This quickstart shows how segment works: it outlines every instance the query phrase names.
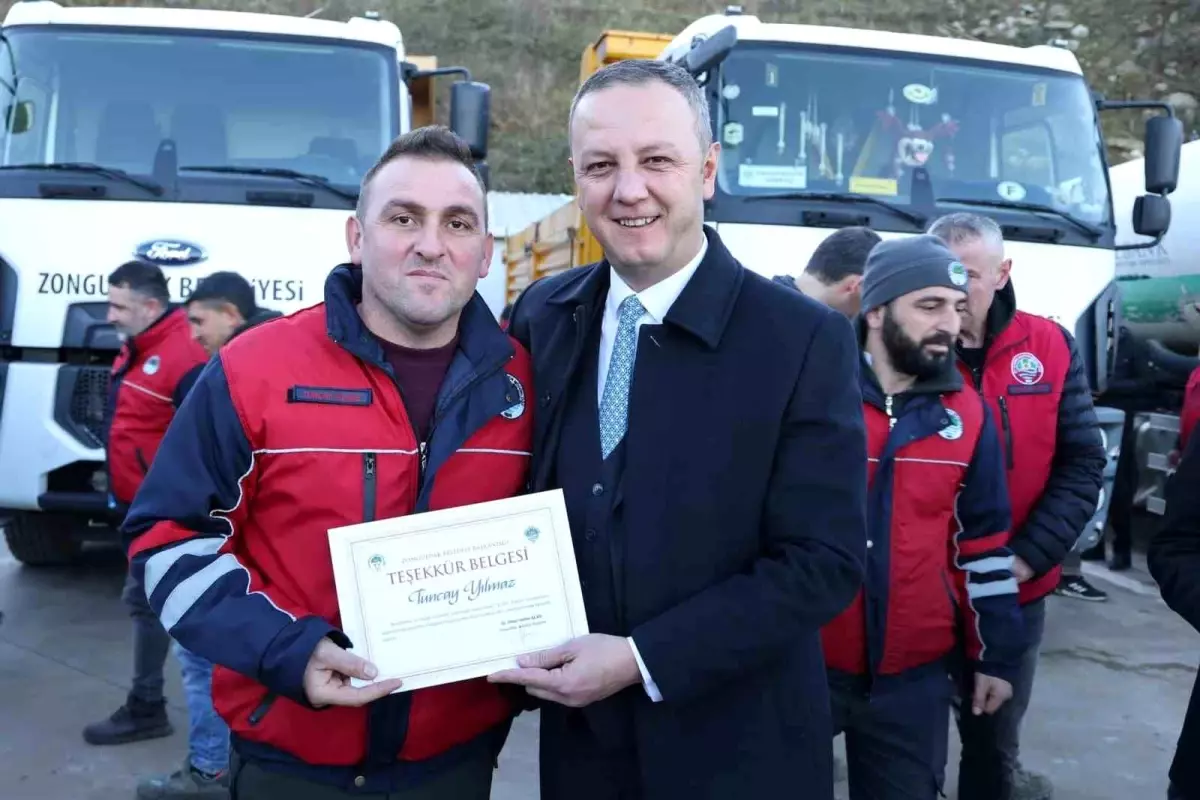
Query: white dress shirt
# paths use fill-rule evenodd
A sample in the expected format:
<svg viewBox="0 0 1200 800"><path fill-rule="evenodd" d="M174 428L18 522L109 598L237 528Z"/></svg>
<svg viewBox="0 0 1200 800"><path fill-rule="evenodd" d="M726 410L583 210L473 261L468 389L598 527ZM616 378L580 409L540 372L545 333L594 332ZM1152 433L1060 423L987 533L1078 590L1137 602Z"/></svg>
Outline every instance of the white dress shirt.
<svg viewBox="0 0 1200 800"><path fill-rule="evenodd" d="M668 311L692 277L707 251L707 237L703 237L699 252L687 265L672 275L638 293L633 291L610 266L610 284L603 315L599 354L597 393L597 404L602 401L604 386L619 323L619 306L628 296L636 294L645 311L637 322L638 329L645 324L662 324ZM659 702L663 699L648 671L632 638L627 637L640 671L646 692L653 702Z"/></svg>

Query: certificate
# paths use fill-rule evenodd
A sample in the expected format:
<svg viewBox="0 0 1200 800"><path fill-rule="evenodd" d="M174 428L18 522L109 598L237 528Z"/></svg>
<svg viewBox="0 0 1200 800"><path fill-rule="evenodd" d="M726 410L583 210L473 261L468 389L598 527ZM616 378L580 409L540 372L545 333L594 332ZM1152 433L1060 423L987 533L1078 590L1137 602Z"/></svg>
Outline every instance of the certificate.
<svg viewBox="0 0 1200 800"><path fill-rule="evenodd" d="M516 665L517 655L557 646L589 632L562 491L552 491L330 529L328 534L342 629L353 643L352 651L376 665L379 679L402 678L405 691L484 676ZM352 684L359 687L367 682L355 679Z"/></svg>

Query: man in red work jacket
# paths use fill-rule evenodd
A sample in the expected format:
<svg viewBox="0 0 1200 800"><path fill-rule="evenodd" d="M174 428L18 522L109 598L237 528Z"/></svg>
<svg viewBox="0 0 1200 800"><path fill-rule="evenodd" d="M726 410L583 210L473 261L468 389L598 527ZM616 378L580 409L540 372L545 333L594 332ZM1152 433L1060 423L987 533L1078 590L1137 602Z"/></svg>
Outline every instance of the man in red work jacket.
<svg viewBox="0 0 1200 800"><path fill-rule="evenodd" d="M863 589L849 607L823 630L836 733L845 732L851 797L934 799L941 787L947 751L947 730L954 691L951 669L963 635L966 654L975 664L971 701L973 714L993 714L1011 695L1011 680L1024 644L1011 551L1005 546L1010 518L999 437L985 403L954 368L954 342L960 326L959 310L966 300L967 270L938 238L924 235L879 243L867 259L858 327L864 353L861 377L868 442L869 469L867 566Z"/></svg>
<svg viewBox="0 0 1200 800"><path fill-rule="evenodd" d="M971 287L958 348L960 372L982 393L1000 424L1013 517L1010 547L1016 556L1015 567L1029 645L1015 679L1013 700L992 718L980 720L961 714L959 727L962 744L958 795L976 800L1043 800L1053 792L1047 778L1019 767L1019 727L1031 695L1045 617L1044 598L1059 586L1062 566L1097 508L1106 460L1098 419L1092 404L1091 389L1072 335L1056 322L1017 310L1001 230L991 218L964 213L942 217L931 226L930 232L945 240L969 271ZM999 783L1012 782L1010 795ZM1085 583L1077 591L1091 590Z"/></svg>
<svg viewBox="0 0 1200 800"><path fill-rule="evenodd" d="M171 306L166 278L158 266L134 260L117 268L108 278L108 319L124 342L113 365L108 398L106 449L110 514L115 525L119 525L153 461L161 441L186 391L181 385L184 374L207 359L206 351L193 339L184 309ZM165 710L163 668L171 640L129 575L122 594L134 624L134 676L126 702L109 717L84 728L84 740L95 745L118 744L171 735L172 729Z"/></svg>
<svg viewBox="0 0 1200 800"><path fill-rule="evenodd" d="M1178 455L1186 452L1188 441L1200 418L1200 366L1190 374L1185 387L1184 397L1180 417L1180 428L1179 441L1177 447Z"/></svg>
<svg viewBox="0 0 1200 800"><path fill-rule="evenodd" d="M331 528L510 497L522 493L527 482L532 436L531 364L527 352L504 332L475 288L491 262L493 241L487 230L485 190L468 145L445 128L427 127L399 136L364 178L357 212L346 221L350 261L330 271L322 304L242 333L219 350L193 386L127 519L133 569L169 633L187 649L213 662L212 702L231 730L230 782L240 800L341 797L356 793L428 800L488 800L496 757L504 743L520 695L481 678L410 691L346 648L356 646L342 630L327 533ZM423 588L462 588L467 578L430 579ZM349 678L374 681L355 688Z"/></svg>

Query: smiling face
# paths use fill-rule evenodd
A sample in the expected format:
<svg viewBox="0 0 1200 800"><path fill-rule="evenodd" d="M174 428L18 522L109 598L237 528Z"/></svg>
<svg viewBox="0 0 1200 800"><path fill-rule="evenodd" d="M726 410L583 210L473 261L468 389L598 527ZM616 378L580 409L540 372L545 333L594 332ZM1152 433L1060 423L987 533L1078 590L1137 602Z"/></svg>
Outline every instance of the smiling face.
<svg viewBox="0 0 1200 800"><path fill-rule="evenodd" d="M401 156L385 164L369 181L361 213L347 221L347 239L352 263L361 264L363 276L362 316L369 330L387 340L411 347L435 347L448 343L456 332L460 313L474 293L479 279L487 275L493 251L493 238L486 230L484 193L476 178L466 166L446 158Z"/></svg>
<svg viewBox="0 0 1200 800"><path fill-rule="evenodd" d="M657 282L683 267L697 252L702 244L703 202L713 195L719 147L716 143L704 147L697 134L697 117L683 95L671 86L658 80L637 84L614 84L583 95L577 104L571 127L571 160L583 215L610 262L636 291Z"/></svg>

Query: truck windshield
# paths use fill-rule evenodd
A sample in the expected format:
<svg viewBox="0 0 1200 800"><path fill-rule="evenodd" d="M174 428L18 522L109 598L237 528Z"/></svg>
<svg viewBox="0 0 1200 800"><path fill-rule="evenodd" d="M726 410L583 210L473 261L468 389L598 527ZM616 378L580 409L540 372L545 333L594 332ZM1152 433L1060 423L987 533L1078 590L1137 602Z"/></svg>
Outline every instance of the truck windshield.
<svg viewBox="0 0 1200 800"><path fill-rule="evenodd" d="M772 194L802 199L809 193L867 195L906 209L909 205L913 169L927 169L935 198L962 200L937 204L936 213L963 209L973 201L980 213L996 213L996 202L1050 224L1071 227L1075 234L1110 224L1110 203L1095 113L1088 89L1080 76L1031 68L903 54L822 50L747 43L738 46L722 64L714 118L723 149L717 195L729 204L753 195ZM883 226L899 230L911 224L895 213L882 215ZM1031 210L1041 205L1061 214ZM1072 226L1064 215L1086 224Z"/></svg>
<svg viewBox="0 0 1200 800"><path fill-rule="evenodd" d="M0 47L0 111L10 108L8 130L0 124L0 165L86 163L135 175L151 175L165 139L175 142L182 200L190 184L280 181L282 176L262 177L267 170L301 172L352 190L398 131L398 79L394 51L375 46L327 40L277 39L248 35L128 29L72 29L57 27L6 28ZM188 166L222 167L226 170L186 171Z"/></svg>

